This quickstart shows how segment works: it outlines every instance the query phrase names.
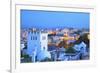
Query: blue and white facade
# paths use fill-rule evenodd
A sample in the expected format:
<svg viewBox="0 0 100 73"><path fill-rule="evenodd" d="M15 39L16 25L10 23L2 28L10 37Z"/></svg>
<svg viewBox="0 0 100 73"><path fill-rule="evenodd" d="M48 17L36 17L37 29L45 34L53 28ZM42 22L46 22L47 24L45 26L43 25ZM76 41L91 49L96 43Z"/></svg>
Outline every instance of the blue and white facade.
<svg viewBox="0 0 100 73"><path fill-rule="evenodd" d="M27 54L29 54L32 58L32 62L35 62L36 60L36 56L38 61L39 61L45 58L45 57L49 57L50 59L50 55L48 51L48 33L47 32L37 31L33 31L28 33L27 42Z"/></svg>

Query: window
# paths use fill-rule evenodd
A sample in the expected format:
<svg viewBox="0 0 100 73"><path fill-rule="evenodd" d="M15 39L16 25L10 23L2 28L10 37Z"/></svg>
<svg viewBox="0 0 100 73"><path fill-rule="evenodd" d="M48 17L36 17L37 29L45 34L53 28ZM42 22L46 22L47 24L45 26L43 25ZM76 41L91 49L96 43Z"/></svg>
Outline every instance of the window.
<svg viewBox="0 0 100 73"><path fill-rule="evenodd" d="M33 40L37 40L37 37L35 36L33 36Z"/></svg>
<svg viewBox="0 0 100 73"><path fill-rule="evenodd" d="M37 37L35 36L31 36L31 40L37 40Z"/></svg>
<svg viewBox="0 0 100 73"><path fill-rule="evenodd" d="M32 37L31 35L31 39L32 41Z"/></svg>
<svg viewBox="0 0 100 73"><path fill-rule="evenodd" d="M45 40L47 38L44 36L43 35L42 40Z"/></svg>
<svg viewBox="0 0 100 73"><path fill-rule="evenodd" d="M43 47L44 50L47 48Z"/></svg>

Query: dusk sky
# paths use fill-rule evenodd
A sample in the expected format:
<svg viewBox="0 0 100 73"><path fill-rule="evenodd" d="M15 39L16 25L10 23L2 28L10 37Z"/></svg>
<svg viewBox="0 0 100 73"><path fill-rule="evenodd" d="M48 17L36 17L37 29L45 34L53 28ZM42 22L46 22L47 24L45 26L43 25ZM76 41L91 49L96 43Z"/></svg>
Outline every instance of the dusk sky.
<svg viewBox="0 0 100 73"><path fill-rule="evenodd" d="M64 12L58 11L60 12L52 11L47 11L33 10L21 10L21 28L34 28L32 27L37 28L48 28L46 29L55 28L63 28L67 27L76 28L81 28L79 29L84 28L89 28L89 22L90 24L89 20L90 22L90 17L89 13L84 13L80 12L82 13L78 12Z"/></svg>

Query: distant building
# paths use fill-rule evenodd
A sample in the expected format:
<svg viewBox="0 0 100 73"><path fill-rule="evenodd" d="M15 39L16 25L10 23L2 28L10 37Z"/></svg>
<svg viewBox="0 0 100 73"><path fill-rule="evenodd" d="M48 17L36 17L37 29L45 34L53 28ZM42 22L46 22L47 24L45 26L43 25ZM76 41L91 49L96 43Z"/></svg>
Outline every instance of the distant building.
<svg viewBox="0 0 100 73"><path fill-rule="evenodd" d="M77 51L81 51L79 52L83 54L81 55L87 55L87 53L88 53L86 49L87 49L86 46L87 45L83 42L82 42L79 44L74 46L74 49Z"/></svg>

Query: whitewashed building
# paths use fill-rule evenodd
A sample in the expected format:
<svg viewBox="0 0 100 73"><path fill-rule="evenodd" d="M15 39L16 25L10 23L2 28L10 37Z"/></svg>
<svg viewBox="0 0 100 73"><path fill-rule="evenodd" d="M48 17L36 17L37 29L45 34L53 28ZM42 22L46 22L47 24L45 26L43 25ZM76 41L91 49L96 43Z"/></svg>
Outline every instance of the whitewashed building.
<svg viewBox="0 0 100 73"><path fill-rule="evenodd" d="M37 57L37 60L41 60L41 59L44 59L45 57L49 57L50 58L50 55L48 55L50 53L48 52L48 33L47 32L43 32L43 31L33 31L28 33L28 37L27 37L27 52L32 57L32 60L34 62L36 61L36 57ZM42 53L41 52L42 52ZM48 54L47 54L48 53ZM45 56L44 56L45 55Z"/></svg>
<svg viewBox="0 0 100 73"><path fill-rule="evenodd" d="M86 44L83 42L82 42L79 44L74 46L74 48L76 51L80 51L85 54L86 52Z"/></svg>

